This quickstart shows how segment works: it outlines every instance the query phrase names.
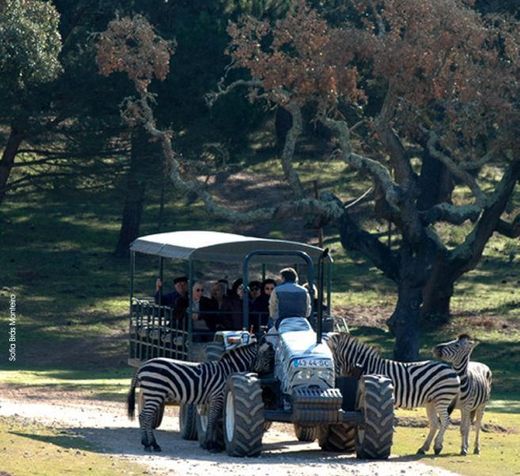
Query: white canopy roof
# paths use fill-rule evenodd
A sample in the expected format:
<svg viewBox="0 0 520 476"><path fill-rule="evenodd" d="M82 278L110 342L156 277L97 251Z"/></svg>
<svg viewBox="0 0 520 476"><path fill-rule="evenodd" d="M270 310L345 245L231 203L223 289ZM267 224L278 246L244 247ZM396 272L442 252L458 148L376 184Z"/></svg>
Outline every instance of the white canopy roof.
<svg viewBox="0 0 520 476"><path fill-rule="evenodd" d="M307 253L313 261L317 260L323 250L318 247L302 243L283 240L257 238L234 234L211 231L180 231L156 234L140 237L133 242L130 247L131 251L174 259L183 260L191 259L200 260L233 263L240 263L246 255L255 250L276 251L302 251ZM272 262L276 263L280 261L280 257L268 257L262 258L262 262Z"/></svg>

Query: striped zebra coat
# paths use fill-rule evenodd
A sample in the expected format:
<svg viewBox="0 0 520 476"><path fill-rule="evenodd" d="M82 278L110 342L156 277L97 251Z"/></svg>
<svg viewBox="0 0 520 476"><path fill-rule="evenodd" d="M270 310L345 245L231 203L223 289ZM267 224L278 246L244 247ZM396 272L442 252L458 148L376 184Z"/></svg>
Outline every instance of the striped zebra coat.
<svg viewBox="0 0 520 476"><path fill-rule="evenodd" d="M255 371L261 373L269 370L273 357L271 345L267 344L258 345L255 343L233 349L227 352L217 361L198 363L182 361L166 358L154 358L144 363L138 370L133 378L127 400L128 416L133 420L135 411L135 393L136 387L140 387L143 400L143 405L139 418L141 434L141 441L146 451L162 451L157 443L153 430L153 424L162 405L168 400L186 404L209 404L208 419L207 441L203 442L203 446L208 449L219 449L221 444L217 439L217 424L223 408L223 391L227 378L233 373L249 371Z"/></svg>
<svg viewBox="0 0 520 476"><path fill-rule="evenodd" d="M448 409L451 402L458 396L460 385L460 379L451 366L443 362L429 361L406 363L382 358L377 351L349 334L333 334L328 338L328 343L333 353L337 372L344 375L352 374L357 367L361 367L363 374L380 374L390 378L394 387L395 406L405 408L426 407L429 423L429 432L423 445L419 448L418 453L423 454L428 451L435 435L434 450L437 455L442 449L444 434L449 423L449 414Z"/></svg>
<svg viewBox="0 0 520 476"><path fill-rule="evenodd" d="M472 340L468 334L462 334L456 340L437 345L433 350L434 356L452 364L454 369L458 374L461 380L461 391L454 406L461 409L461 421L460 428L462 441L461 446L461 455L467 455L469 443L469 434L472 421L474 419L476 432L474 450L474 454L480 454L480 429L485 407L490 398L492 382L492 373L487 365L477 362L470 362L470 355L478 343Z"/></svg>

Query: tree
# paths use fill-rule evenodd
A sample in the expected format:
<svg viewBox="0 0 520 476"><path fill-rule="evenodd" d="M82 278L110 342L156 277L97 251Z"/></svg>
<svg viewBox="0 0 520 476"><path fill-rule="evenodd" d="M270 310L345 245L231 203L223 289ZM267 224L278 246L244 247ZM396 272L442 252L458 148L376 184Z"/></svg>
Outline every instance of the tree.
<svg viewBox="0 0 520 476"><path fill-rule="evenodd" d="M362 252L397 286L398 300L388 324L396 339L395 358L410 361L418 357L421 313L424 307L447 309L456 279L477 265L487 242L494 232L520 236L520 214L513 216L505 213L520 177L520 159L515 132L519 125L519 71L520 31L515 20L497 16L490 18L479 15L468 2L460 0L438 0L418 3L412 0L356 1L346 2L350 16L347 22L330 24L303 1L297 1L285 18L273 23L248 16L229 26L231 64L217 91L207 96L210 104L237 88L247 87L253 100L264 100L288 110L292 118L281 156L284 173L293 193L294 201L244 213L234 212L215 202L201 183L183 176L182 162L171 145L172 132L158 128L153 113L151 97L146 88L137 88L140 97L128 103L126 115L138 119L146 131L162 144L171 179L179 190L197 193L211 212L234 221L265 220L297 214L318 216L321 222L337 226L344 249ZM315 200L301 181L292 162L302 130L301 110L311 103L318 119L336 135L337 157L373 183L373 193L362 196L371 209L371 218L395 226L396 237L389 245L363 221L353 215L352 210L359 200L343 202L327 192ZM445 229L463 225L469 230L461 242L447 245ZM232 70L248 71L251 79L232 81ZM317 174L323 165L316 160ZM438 291L442 299L432 299Z"/></svg>
<svg viewBox="0 0 520 476"><path fill-rule="evenodd" d="M0 203L4 197L8 180L19 148L26 136L32 122L32 114L40 109L42 97L38 94L41 88L56 78L62 69L58 58L61 48L61 38L58 31L59 15L51 3L38 0L34 1L22 0L5 0L0 3L0 95L3 99L3 108L2 115L10 118L9 133L0 162Z"/></svg>

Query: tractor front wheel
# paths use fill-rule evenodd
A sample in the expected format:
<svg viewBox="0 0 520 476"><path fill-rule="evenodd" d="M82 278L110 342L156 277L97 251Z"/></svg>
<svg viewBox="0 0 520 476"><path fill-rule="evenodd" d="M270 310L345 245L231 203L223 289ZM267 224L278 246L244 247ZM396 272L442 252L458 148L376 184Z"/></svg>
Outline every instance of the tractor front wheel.
<svg viewBox="0 0 520 476"><path fill-rule="evenodd" d="M361 378L358 390L356 409L362 412L363 419L363 423L358 426L356 450L357 457L361 459L387 459L390 455L393 437L394 425L394 399L393 386L390 379L381 375L366 375Z"/></svg>
<svg viewBox="0 0 520 476"><path fill-rule="evenodd" d="M262 398L262 389L256 374L252 373L234 374L228 378L224 392L224 442L227 453L232 456L258 456L262 449L262 439L264 431L264 406Z"/></svg>

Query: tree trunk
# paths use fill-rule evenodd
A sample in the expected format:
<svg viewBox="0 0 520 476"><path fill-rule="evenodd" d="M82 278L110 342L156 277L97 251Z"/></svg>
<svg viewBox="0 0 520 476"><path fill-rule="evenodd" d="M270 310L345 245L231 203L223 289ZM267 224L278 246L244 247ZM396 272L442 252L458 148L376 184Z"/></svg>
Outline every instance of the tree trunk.
<svg viewBox="0 0 520 476"><path fill-rule="evenodd" d="M119 236L117 245L114 254L119 257L124 257L129 255L129 246L139 235L141 221L145 197L146 183L146 173L143 166L149 161L146 161L146 152L147 139L143 131L137 131L132 134L132 140L130 160L130 166L127 179L127 186L125 192L125 199Z"/></svg>
<svg viewBox="0 0 520 476"><path fill-rule="evenodd" d="M420 310L422 299L422 291L421 287L405 281L399 284L398 291L398 299L396 307L391 317L388 319L387 324L395 338L394 355L395 359L401 361L417 361L419 356L420 336Z"/></svg>
<svg viewBox="0 0 520 476"><path fill-rule="evenodd" d="M454 292L454 280L452 275L440 261L438 257L427 282L423 289L423 304L421 310L421 315L423 322L433 325L440 325L448 322L450 317L450 304L451 298Z"/></svg>
<svg viewBox="0 0 520 476"><path fill-rule="evenodd" d="M25 137L25 133L26 132L12 125L8 140L0 161L0 204L5 197L7 190L7 183L9 179L19 147Z"/></svg>

